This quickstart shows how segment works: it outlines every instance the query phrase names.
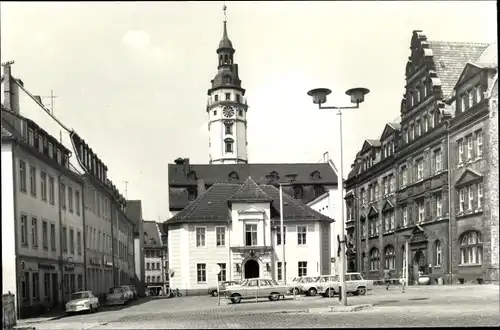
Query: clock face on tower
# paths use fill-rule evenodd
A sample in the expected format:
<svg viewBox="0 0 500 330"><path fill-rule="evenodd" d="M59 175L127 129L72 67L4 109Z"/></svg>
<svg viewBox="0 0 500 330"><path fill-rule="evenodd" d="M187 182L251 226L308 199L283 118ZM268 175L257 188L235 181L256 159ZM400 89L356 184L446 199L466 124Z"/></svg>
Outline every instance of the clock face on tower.
<svg viewBox="0 0 500 330"><path fill-rule="evenodd" d="M235 112L235 111L232 107L226 106L223 109L223 114L226 118L230 118L230 117L234 116Z"/></svg>

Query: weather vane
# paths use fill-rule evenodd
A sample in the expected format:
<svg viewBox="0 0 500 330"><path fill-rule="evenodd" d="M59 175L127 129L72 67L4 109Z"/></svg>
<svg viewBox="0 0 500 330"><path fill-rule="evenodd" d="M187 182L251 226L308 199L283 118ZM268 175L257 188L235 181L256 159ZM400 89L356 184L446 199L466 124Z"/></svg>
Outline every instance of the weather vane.
<svg viewBox="0 0 500 330"><path fill-rule="evenodd" d="M225 0L224 3L223 7L224 15L224 20L226 23L227 19L226 13L227 7L225 3Z"/></svg>

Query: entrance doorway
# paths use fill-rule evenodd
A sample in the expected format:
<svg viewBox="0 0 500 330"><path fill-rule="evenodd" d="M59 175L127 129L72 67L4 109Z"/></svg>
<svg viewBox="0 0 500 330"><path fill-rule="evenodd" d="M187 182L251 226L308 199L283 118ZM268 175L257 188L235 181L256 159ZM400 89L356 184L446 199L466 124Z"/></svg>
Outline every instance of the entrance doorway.
<svg viewBox="0 0 500 330"><path fill-rule="evenodd" d="M415 254L413 265L413 279L418 281L419 271L424 273L425 275L426 271L426 259L424 254L422 250L418 250Z"/></svg>
<svg viewBox="0 0 500 330"><path fill-rule="evenodd" d="M53 306L58 306L59 302L59 290L60 284L58 280L58 275L57 273L53 273L52 276L51 291L52 289L52 298Z"/></svg>
<svg viewBox="0 0 500 330"><path fill-rule="evenodd" d="M244 273L245 279L252 278L258 278L260 273L259 264L256 260L251 259L247 261L246 262L244 266Z"/></svg>

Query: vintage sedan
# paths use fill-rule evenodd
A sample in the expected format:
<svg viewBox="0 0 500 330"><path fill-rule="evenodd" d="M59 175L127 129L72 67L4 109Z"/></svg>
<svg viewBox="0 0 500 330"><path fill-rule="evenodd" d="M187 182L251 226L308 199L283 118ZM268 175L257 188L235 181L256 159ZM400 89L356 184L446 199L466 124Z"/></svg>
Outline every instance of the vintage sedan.
<svg viewBox="0 0 500 330"><path fill-rule="evenodd" d="M124 287L115 287L110 289L108 294L106 296L106 304L109 305L124 305L129 301L128 297L128 293Z"/></svg>
<svg viewBox="0 0 500 330"><path fill-rule="evenodd" d="M99 302L97 297L90 291L82 291L80 292L76 292L71 295L71 299L66 304L66 313L75 313L84 311L93 312L97 312L99 309Z"/></svg>
<svg viewBox="0 0 500 330"><path fill-rule="evenodd" d="M228 287L225 292L225 296L233 303L240 303L242 299L250 299L267 298L272 301L277 301L288 292L290 287L287 285L279 285L275 280L260 278L254 278L243 281L241 284Z"/></svg>
<svg viewBox="0 0 500 330"><path fill-rule="evenodd" d="M225 291L229 286L236 285L240 284L240 281L224 281L219 283L219 292L222 296L223 295ZM214 287L209 287L208 292L208 294L214 296L212 297L217 297L218 293L217 288L217 286L212 286Z"/></svg>

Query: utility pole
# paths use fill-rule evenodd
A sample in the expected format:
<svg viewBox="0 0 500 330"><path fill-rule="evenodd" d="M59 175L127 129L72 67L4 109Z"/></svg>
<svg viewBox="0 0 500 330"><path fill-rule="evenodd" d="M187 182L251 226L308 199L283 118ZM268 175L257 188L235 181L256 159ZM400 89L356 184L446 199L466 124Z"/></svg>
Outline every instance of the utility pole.
<svg viewBox="0 0 500 330"><path fill-rule="evenodd" d="M42 96L42 98L50 98L50 111L52 115L54 112L54 99L58 97L59 96L54 95L54 93L52 89L50 95L51 96Z"/></svg>

